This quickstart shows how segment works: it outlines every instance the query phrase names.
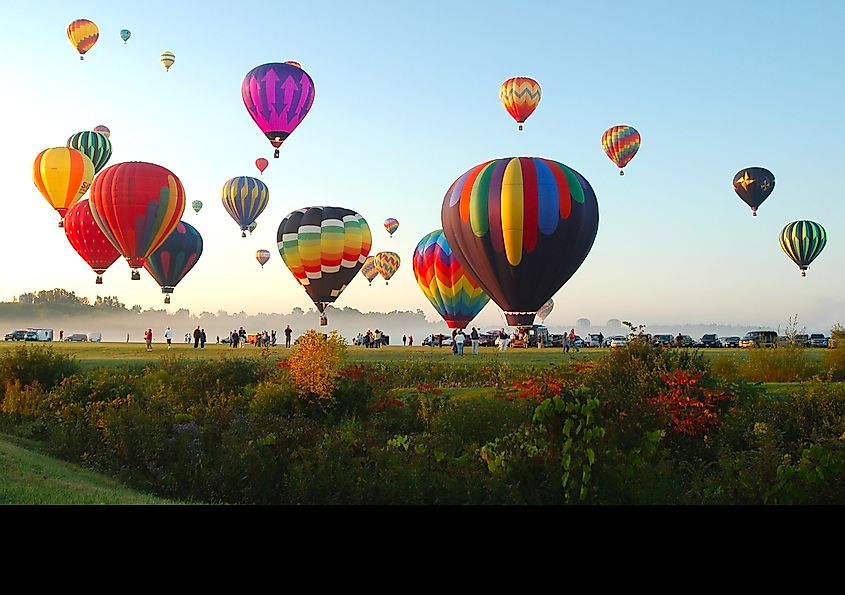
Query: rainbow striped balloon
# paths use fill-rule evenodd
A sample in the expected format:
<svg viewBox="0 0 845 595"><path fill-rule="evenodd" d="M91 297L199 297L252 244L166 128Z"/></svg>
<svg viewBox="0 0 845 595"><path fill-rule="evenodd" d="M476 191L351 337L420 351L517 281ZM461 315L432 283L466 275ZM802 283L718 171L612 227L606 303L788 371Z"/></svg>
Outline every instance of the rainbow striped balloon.
<svg viewBox="0 0 845 595"><path fill-rule="evenodd" d="M91 49L98 39L99 35L99 29L95 23L87 19L78 19L71 22L67 28L67 35L71 43L77 50L80 55L80 60L84 60L84 54Z"/></svg>
<svg viewBox="0 0 845 595"><path fill-rule="evenodd" d="M489 301L489 296L466 273L453 253L441 228L424 236L417 245L413 257L413 270L418 284L423 293L450 328L465 328L480 312Z"/></svg>
<svg viewBox="0 0 845 595"><path fill-rule="evenodd" d="M366 277L371 287L372 282L379 274L375 267L375 255L372 256L368 256L364 262L361 268L361 273Z"/></svg>
<svg viewBox="0 0 845 595"><path fill-rule="evenodd" d="M639 132L631 126L623 125L618 126L614 126L605 131L602 136L602 147L607 155L620 169L620 175L624 175L623 169L636 154L641 144L641 138Z"/></svg>
<svg viewBox="0 0 845 595"><path fill-rule="evenodd" d="M532 324L536 312L564 285L580 266L590 251L598 229L598 204L592 187L579 173L561 163L547 159L528 157L514 157L489 161L473 167L454 182L444 197L441 218L446 239L464 269L505 313L511 325Z"/></svg>
<svg viewBox="0 0 845 595"><path fill-rule="evenodd" d="M337 207L307 207L290 213L282 220L277 233L277 246L285 264L304 289L322 314L329 303L334 302L358 273L370 252L372 241L371 231L366 221L360 214L348 209Z"/></svg>
<svg viewBox="0 0 845 595"><path fill-rule="evenodd" d="M535 80L527 77L514 77L501 84L499 95L500 99L507 112L519 123L518 130L523 130L523 124L534 111L540 102L541 96L541 87Z"/></svg>
<svg viewBox="0 0 845 595"><path fill-rule="evenodd" d="M802 277L806 277L806 271L809 266L825 247L827 240L826 230L819 224L813 221L801 220L787 224L781 232L779 240L782 249L799 267Z"/></svg>
<svg viewBox="0 0 845 595"><path fill-rule="evenodd" d="M384 225L385 230L389 233L390 237L396 232L399 226L399 222L394 218L389 218L385 220Z"/></svg>
<svg viewBox="0 0 845 595"><path fill-rule="evenodd" d="M385 279L387 285L391 277L396 273L400 266L401 261L399 255L393 252L380 252L375 256L374 265L379 274Z"/></svg>
<svg viewBox="0 0 845 595"><path fill-rule="evenodd" d="M269 201L269 190L266 184L260 180L247 176L240 176L227 181L223 186L221 195L224 208L238 224L242 232L242 237L246 237L246 231L266 207Z"/></svg>

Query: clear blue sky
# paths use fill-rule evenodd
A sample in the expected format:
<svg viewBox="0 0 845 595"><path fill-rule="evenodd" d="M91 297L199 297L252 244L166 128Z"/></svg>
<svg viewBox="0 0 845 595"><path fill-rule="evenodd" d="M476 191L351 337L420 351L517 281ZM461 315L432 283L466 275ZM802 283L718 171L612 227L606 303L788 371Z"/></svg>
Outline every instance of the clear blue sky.
<svg viewBox="0 0 845 595"><path fill-rule="evenodd" d="M116 295L127 304L164 308L159 287L144 273L141 282L130 282L128 265L119 260L107 273L102 287L56 226L57 216L31 183L31 161L44 148L63 145L71 134L103 123L112 130L112 163L141 159L163 165L181 177L189 199L206 203L199 216L187 209L185 216L205 238L205 251L196 268L178 285L170 309L282 312L312 305L281 261L274 244L277 225L287 213L302 206L328 204L353 208L366 217L374 233L374 249L399 252L403 265L388 287L357 278L337 303L365 310L422 309L434 320L437 316L414 282L410 256L419 238L440 226L440 205L451 182L470 167L487 159L517 155L549 157L573 167L588 179L598 195L601 222L594 247L579 271L557 294L549 324L570 324L582 316L600 324L612 317L647 324L701 322L782 326L796 312L803 323L826 330L844 315L841 167L845 156L842 70L844 5L840 2L618 2L508 1L352 2L329 0L321 2L22 2L4 16L2 79L6 84L1 118L7 141L0 146L5 183L1 300L38 289L64 287L85 296ZM242 105L240 87L244 74L259 63L298 60L315 81L316 99L310 114L282 148L279 160ZM261 155L272 159L262 178L270 186L270 203L252 236L244 240L220 203L220 187L231 176L259 175L252 162ZM777 245L780 228L796 219L813 219L828 229L829 243L804 278ZM543 100L521 134L499 103L500 82L518 75L534 77L543 86ZM764 166L776 174L776 189L754 218L730 187L733 174L747 166ZM601 133L614 124L632 124L642 133L643 145L622 178L600 148ZM101 38L81 62L65 34L68 22L83 17L98 23ZM499 311L492 302L479 318L482 324L500 323ZM177 60L168 74L158 61L161 51L172 50ZM258 247L273 253L263 271L253 258ZM401 223L391 240L381 224L390 215ZM122 27L133 32L127 45L118 36Z"/></svg>

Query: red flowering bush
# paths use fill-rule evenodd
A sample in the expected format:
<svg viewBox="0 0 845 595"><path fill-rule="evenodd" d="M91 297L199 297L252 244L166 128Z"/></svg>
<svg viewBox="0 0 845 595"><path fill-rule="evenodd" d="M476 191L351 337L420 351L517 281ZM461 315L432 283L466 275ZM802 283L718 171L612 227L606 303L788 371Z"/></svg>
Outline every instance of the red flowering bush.
<svg viewBox="0 0 845 595"><path fill-rule="evenodd" d="M704 436L712 429L718 426L720 419L720 404L730 399L728 395L708 388L700 384L703 374L690 372L686 370L677 370L671 373L660 375L665 386L656 397L649 398L648 402L657 407L658 412L671 427L675 433L691 436Z"/></svg>

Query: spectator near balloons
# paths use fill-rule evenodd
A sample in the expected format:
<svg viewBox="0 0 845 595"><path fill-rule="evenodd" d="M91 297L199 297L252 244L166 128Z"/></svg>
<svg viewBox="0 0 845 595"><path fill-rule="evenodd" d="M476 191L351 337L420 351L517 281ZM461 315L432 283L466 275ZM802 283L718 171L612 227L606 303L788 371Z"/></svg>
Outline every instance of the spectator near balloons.
<svg viewBox="0 0 845 595"><path fill-rule="evenodd" d="M165 331L164 333L164 337L166 340L168 348L169 349L171 348L173 333L172 329L168 326Z"/></svg>
<svg viewBox="0 0 845 595"><path fill-rule="evenodd" d="M284 331L285 337L285 346L288 348L292 347L291 346L291 340L292 330L290 326L291 325L287 325Z"/></svg>
<svg viewBox="0 0 845 595"><path fill-rule="evenodd" d="M198 348L201 336L201 332L199 324L193 332L194 346L194 348Z"/></svg>
<svg viewBox="0 0 845 595"><path fill-rule="evenodd" d="M477 329L473 326L470 334L470 338L472 346L472 355L479 355L479 335Z"/></svg>
<svg viewBox="0 0 845 595"><path fill-rule="evenodd" d="M463 356L465 340L465 335L463 329L458 329L458 330L455 336L455 340L457 347L457 355Z"/></svg>
<svg viewBox="0 0 845 595"><path fill-rule="evenodd" d="M148 352L152 351L152 346L153 334L151 328L148 328L144 336L146 344L146 349Z"/></svg>

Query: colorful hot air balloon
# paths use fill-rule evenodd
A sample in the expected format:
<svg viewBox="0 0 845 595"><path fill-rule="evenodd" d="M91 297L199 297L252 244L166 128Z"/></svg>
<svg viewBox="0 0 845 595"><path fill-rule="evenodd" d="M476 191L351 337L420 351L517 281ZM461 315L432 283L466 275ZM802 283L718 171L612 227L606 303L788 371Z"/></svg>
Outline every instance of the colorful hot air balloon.
<svg viewBox="0 0 845 595"><path fill-rule="evenodd" d="M546 318L550 315L554 307L554 303L552 299L549 299L537 312L537 317L540 321L544 323Z"/></svg>
<svg viewBox="0 0 845 595"><path fill-rule="evenodd" d="M602 147L607 155L620 169L620 176L625 174L622 170L635 155L640 147L641 139L639 132L631 126L623 125L618 126L614 126L605 131L602 136Z"/></svg>
<svg viewBox="0 0 845 595"><path fill-rule="evenodd" d="M92 131L77 132L69 138L66 145L81 152L91 159L94 166L95 175L106 165L112 154L112 147L108 137L98 132Z"/></svg>
<svg viewBox="0 0 845 595"><path fill-rule="evenodd" d="M537 81L527 77L516 77L507 80L501 85L499 93L500 100L507 111L519 125L518 130L523 130L523 124L534 111L540 102L541 96L541 88Z"/></svg>
<svg viewBox="0 0 845 595"><path fill-rule="evenodd" d="M110 132L109 128L104 125L98 125L94 127L93 131L101 134L107 138L111 137L110 136Z"/></svg>
<svg viewBox="0 0 845 595"><path fill-rule="evenodd" d="M257 223L258 222L254 221L247 227L247 232L248 230L250 234L250 236L253 232L257 227Z"/></svg>
<svg viewBox="0 0 845 595"><path fill-rule="evenodd" d="M256 159L255 164L259 172L263 174L263 171L267 169L269 162L268 160L262 157L263 158L260 158Z"/></svg>
<svg viewBox="0 0 845 595"><path fill-rule="evenodd" d="M142 162L126 162L109 166L98 175L92 186L90 202L93 217L100 228L127 261L132 270L132 280L140 279L139 269L143 267L147 258L161 246L180 221L185 209L185 191L179 178L166 168L155 164Z"/></svg>
<svg viewBox="0 0 845 595"><path fill-rule="evenodd" d="M756 167L752 167L741 170L737 172L733 179L733 188L737 195L751 208L753 216L757 216L757 209L768 197L773 192L775 185L775 178L771 171L764 168Z"/></svg>
<svg viewBox="0 0 845 595"><path fill-rule="evenodd" d="M286 64L294 66L301 69L302 67L300 63L296 61L285 61L284 64Z"/></svg>
<svg viewBox="0 0 845 595"><path fill-rule="evenodd" d="M308 113L314 101L315 91L311 77L295 63L268 63L257 67L248 72L242 83L242 97L246 108L253 119L275 149L274 157L279 158L279 147L296 128Z"/></svg>
<svg viewBox="0 0 845 595"><path fill-rule="evenodd" d="M380 252L375 256L374 265L379 274L386 280L386 285L399 268L400 264L400 259L399 255L393 252Z"/></svg>
<svg viewBox="0 0 845 595"><path fill-rule="evenodd" d="M67 147L57 147L44 150L38 154L33 164L33 180L36 186L48 202L59 214L63 218L67 210L87 192L94 177L94 165L88 157L78 150ZM63 225L60 220L59 227Z"/></svg>
<svg viewBox="0 0 845 595"><path fill-rule="evenodd" d="M290 213L282 220L277 233L277 244L284 263L306 291L322 315L329 304L334 302L357 274L369 254L372 241L371 231L365 219L359 214L349 209L337 207L307 207ZM321 315L321 324L326 320Z"/></svg>
<svg viewBox="0 0 845 595"><path fill-rule="evenodd" d="M202 209L203 205L202 201L198 200L194 200L191 204L192 209L194 210L197 215L201 209Z"/></svg>
<svg viewBox="0 0 845 595"><path fill-rule="evenodd" d="M94 219L91 211L88 199L76 202L67 212L64 219L64 229L67 239L75 250L96 273L96 284L102 284L102 275L121 255L101 230Z"/></svg>
<svg viewBox="0 0 845 595"><path fill-rule="evenodd" d="M160 59L161 63L165 66L167 72L169 72L169 68L172 66L175 61L175 56L171 51L166 51L161 54Z"/></svg>
<svg viewBox="0 0 845 595"><path fill-rule="evenodd" d="M263 270L263 266L270 260L271 254L268 250L262 249L256 250L256 259L259 263Z"/></svg>
<svg viewBox="0 0 845 595"><path fill-rule="evenodd" d="M122 40L123 40L125 44L131 36L131 32L127 29L122 29L120 32L120 36Z"/></svg>
<svg viewBox="0 0 845 595"><path fill-rule="evenodd" d="M373 255L367 257L363 264L361 268L361 273L366 277L371 287L372 282L379 274L375 267L375 256Z"/></svg>
<svg viewBox="0 0 845 595"><path fill-rule="evenodd" d="M269 190L266 184L259 180L248 176L241 176L228 180L222 187L222 199L224 207L239 226L242 231L242 237L246 237L246 231L249 227L267 206L269 199Z"/></svg>
<svg viewBox="0 0 845 595"><path fill-rule="evenodd" d="M144 267L160 286L165 296L164 304L170 304L170 295L176 286L196 264L203 251L203 239L197 230L187 222L179 221L174 230L167 237L160 247L147 258Z"/></svg>
<svg viewBox="0 0 845 595"><path fill-rule="evenodd" d="M384 225L385 230L388 232L391 238L398 228L399 224L398 220L394 218L389 218L385 220Z"/></svg>
<svg viewBox="0 0 845 595"><path fill-rule="evenodd" d="M541 158L515 157L488 161L472 168L454 182L444 197L441 217L447 242L466 271L504 312L510 326L532 325L535 314L572 276L589 253L598 229L598 204L592 187L578 172L559 162Z"/></svg>
<svg viewBox="0 0 845 595"><path fill-rule="evenodd" d="M418 285L426 297L446 322L449 328L465 328L480 312L489 301L489 296L466 273L458 261L447 242L442 230L439 229L424 236L418 244L413 254L413 269Z"/></svg>
<svg viewBox="0 0 845 595"><path fill-rule="evenodd" d="M67 31L67 35L71 43L76 49L80 55L80 60L84 60L84 54L97 42L99 35L99 29L95 23L86 19L78 19L71 22L68 26Z"/></svg>
<svg viewBox="0 0 845 595"><path fill-rule="evenodd" d="M806 220L801 220L787 224L780 233L780 245L784 252L799 266L802 277L806 277L806 271L809 266L825 247L827 240L826 231L821 225L815 222Z"/></svg>

